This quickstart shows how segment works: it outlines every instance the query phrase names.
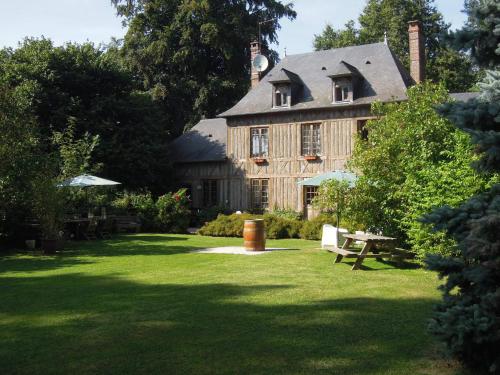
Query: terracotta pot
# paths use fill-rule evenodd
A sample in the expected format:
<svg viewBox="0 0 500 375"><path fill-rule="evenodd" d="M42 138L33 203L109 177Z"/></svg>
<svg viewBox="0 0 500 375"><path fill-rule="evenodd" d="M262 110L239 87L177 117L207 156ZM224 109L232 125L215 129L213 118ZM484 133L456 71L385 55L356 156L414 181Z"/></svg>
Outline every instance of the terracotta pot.
<svg viewBox="0 0 500 375"><path fill-rule="evenodd" d="M253 161L257 164L262 164L266 163L267 160L264 158L253 158Z"/></svg>
<svg viewBox="0 0 500 375"><path fill-rule="evenodd" d="M244 220L244 229L243 233L244 239L244 246L246 250L251 251L264 251L266 239L265 238L265 231L264 220L260 219L254 220Z"/></svg>

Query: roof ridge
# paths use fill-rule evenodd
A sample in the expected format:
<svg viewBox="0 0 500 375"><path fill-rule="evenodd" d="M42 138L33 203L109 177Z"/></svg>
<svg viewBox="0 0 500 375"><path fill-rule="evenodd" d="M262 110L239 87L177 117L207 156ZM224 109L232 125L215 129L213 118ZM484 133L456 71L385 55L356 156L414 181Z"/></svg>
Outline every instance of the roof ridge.
<svg viewBox="0 0 500 375"><path fill-rule="evenodd" d="M368 46L381 45L387 46L389 48L384 42L378 42L374 43L369 43L365 44L348 46L344 47L335 48L322 50L314 51L288 55L279 62L282 62L291 57L302 56L314 54L319 53L323 53L340 50L355 48L359 48Z"/></svg>

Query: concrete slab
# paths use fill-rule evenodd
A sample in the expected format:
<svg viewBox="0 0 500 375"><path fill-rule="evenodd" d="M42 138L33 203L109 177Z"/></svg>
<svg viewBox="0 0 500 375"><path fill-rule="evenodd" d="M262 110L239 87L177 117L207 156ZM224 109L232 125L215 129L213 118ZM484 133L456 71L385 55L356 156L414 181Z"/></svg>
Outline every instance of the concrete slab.
<svg viewBox="0 0 500 375"><path fill-rule="evenodd" d="M244 247L231 246L227 247L221 247L209 248L198 250L192 251L193 253L214 254L225 254L244 255L248 255L250 256L266 254L272 251L287 250L291 250L286 248L268 248L264 251L247 251Z"/></svg>

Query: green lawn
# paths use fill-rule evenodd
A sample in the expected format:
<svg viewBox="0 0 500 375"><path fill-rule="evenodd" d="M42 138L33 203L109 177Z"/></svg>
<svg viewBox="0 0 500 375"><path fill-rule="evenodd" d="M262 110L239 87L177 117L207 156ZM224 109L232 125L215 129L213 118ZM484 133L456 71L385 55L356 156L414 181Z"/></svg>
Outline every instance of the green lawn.
<svg viewBox="0 0 500 375"><path fill-rule="evenodd" d="M0 257L0 366L2 374L93 374L98 373L191 374L455 374L456 370L437 358L435 342L425 332L426 322L439 295L436 288L439 283L434 274L421 269L397 269L388 264L366 260L367 270L352 272L348 263L333 264L333 255L317 249L318 242L298 240L267 241L272 247L289 247L293 249L256 256L189 253L195 248L241 244L241 240L183 235L141 235L122 236L118 239L70 245L61 257L20 254Z"/></svg>

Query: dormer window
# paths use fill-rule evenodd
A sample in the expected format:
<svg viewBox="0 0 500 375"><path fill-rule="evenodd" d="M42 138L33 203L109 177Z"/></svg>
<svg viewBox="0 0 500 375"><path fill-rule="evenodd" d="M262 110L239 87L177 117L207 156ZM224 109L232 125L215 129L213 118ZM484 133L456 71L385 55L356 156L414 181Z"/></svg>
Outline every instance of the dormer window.
<svg viewBox="0 0 500 375"><path fill-rule="evenodd" d="M355 67L342 60L335 68L329 76L332 80L332 103L344 103L353 102L356 96L356 89L359 89L359 84L362 78L361 75Z"/></svg>
<svg viewBox="0 0 500 375"><path fill-rule="evenodd" d="M277 108L290 107L298 101L301 94L302 82L297 75L283 68L274 74L270 76L269 83L271 83L273 88L272 103L273 108Z"/></svg>

